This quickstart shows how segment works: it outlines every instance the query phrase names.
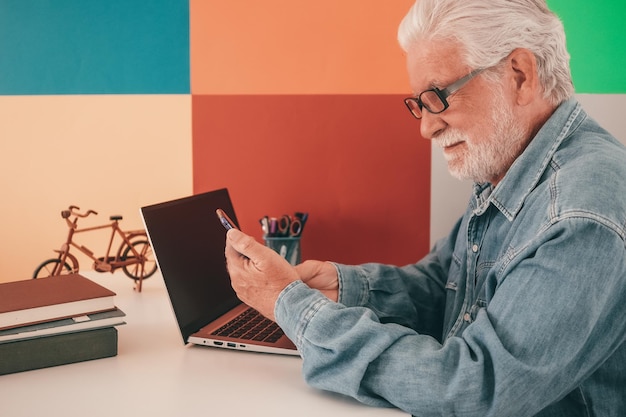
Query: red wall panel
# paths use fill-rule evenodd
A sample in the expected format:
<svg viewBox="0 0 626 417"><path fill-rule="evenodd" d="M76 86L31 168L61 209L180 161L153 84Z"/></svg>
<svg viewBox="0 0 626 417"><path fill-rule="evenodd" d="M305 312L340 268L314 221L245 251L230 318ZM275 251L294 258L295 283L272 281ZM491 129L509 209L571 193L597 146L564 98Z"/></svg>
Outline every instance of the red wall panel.
<svg viewBox="0 0 626 417"><path fill-rule="evenodd" d="M260 239L261 232L258 220L261 216L307 211L311 214L302 238L303 259L325 259L348 263L374 261L401 264L413 262L426 253L429 241L430 143L419 136L418 123L410 117L404 108L400 95L193 95L193 173L195 193L223 187L229 188L242 229Z"/></svg>

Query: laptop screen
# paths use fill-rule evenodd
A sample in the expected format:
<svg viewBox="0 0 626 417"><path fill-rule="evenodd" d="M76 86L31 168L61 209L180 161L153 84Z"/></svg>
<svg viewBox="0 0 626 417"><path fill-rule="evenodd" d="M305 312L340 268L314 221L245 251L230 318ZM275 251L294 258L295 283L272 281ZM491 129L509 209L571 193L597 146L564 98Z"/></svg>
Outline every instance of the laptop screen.
<svg viewBox="0 0 626 417"><path fill-rule="evenodd" d="M190 335L240 303L231 285L225 262L224 249L226 231L215 214L216 208L221 208L238 225L227 189L218 190L148 206L141 208L143 219L168 291L170 300L185 343Z"/></svg>

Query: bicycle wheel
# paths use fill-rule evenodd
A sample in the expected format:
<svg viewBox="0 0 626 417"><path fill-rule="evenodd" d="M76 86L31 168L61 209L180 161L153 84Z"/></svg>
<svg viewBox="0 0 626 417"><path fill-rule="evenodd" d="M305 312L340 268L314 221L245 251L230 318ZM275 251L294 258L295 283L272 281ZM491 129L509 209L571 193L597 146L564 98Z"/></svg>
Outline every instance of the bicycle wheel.
<svg viewBox="0 0 626 417"><path fill-rule="evenodd" d="M58 259L49 259L40 264L35 270L33 275L33 279L52 276L52 274L57 267L62 261ZM73 271L69 264L65 262L61 271L60 275L64 275L69 274Z"/></svg>
<svg viewBox="0 0 626 417"><path fill-rule="evenodd" d="M143 259L143 264L140 262L133 264L123 266L123 271L130 279L138 280L141 278L145 280L154 274L157 270L157 266L151 246L147 240L139 240L131 243L131 246L126 247L122 255L121 260L124 261L136 257L132 249L134 249Z"/></svg>

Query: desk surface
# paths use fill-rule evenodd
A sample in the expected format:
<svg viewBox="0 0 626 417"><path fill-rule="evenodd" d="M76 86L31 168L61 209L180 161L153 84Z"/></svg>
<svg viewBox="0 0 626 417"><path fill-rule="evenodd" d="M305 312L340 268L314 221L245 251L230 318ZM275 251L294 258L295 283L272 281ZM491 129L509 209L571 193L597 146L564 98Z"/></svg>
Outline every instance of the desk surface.
<svg viewBox="0 0 626 417"><path fill-rule="evenodd" d="M233 416L297 416L301 417L340 416L378 417L407 415L396 409L383 409L366 406L346 397L313 389L306 385L301 375L301 359L297 357L236 351L206 347L184 345L172 312L162 278L158 273L144 282L141 294L133 291L132 281L120 273L111 274L81 271L83 275L116 292L116 305L126 313L126 324L118 327L118 355L114 357L8 375L0 376L0 416L7 417L49 415L80 416L173 416L226 413Z"/></svg>

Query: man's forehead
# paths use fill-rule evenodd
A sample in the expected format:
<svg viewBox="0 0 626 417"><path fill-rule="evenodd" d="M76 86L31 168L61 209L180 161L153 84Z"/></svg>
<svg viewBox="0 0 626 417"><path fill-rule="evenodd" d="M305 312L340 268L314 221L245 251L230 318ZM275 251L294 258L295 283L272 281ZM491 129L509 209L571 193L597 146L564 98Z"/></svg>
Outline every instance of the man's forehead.
<svg viewBox="0 0 626 417"><path fill-rule="evenodd" d="M421 91L434 85L438 85L442 86L458 77L458 74L465 71L465 66L461 61L461 49L458 43L453 41L415 41L407 51L407 67L410 83L412 88L417 88Z"/></svg>

